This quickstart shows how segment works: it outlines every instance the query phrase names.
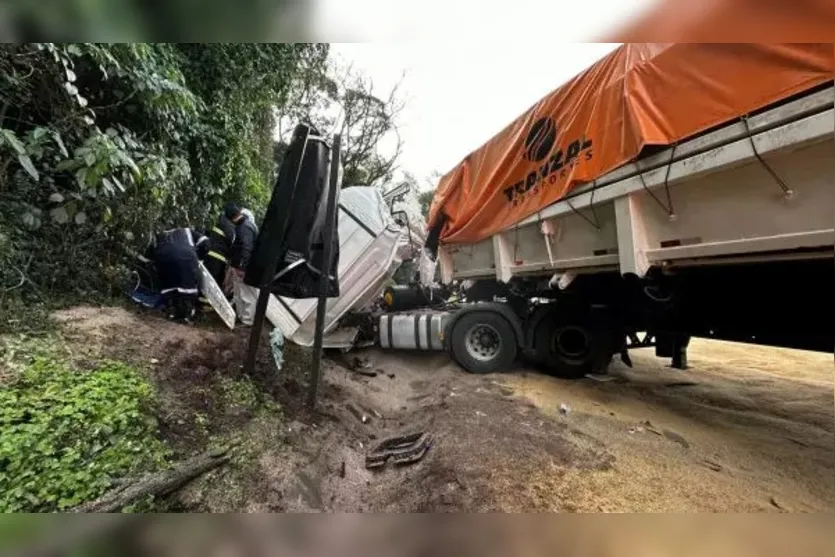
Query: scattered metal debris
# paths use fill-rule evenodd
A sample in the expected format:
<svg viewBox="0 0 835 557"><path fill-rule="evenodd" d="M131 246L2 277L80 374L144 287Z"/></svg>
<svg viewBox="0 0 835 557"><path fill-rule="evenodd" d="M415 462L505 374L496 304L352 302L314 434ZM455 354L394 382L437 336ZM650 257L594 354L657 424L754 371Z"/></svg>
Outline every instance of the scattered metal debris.
<svg viewBox="0 0 835 557"><path fill-rule="evenodd" d="M384 467L390 459L396 465L405 465L414 463L422 459L432 444L432 438L429 433L419 432L385 439L374 448L366 455L366 468L373 469Z"/></svg>
<svg viewBox="0 0 835 557"><path fill-rule="evenodd" d="M570 412L571 410L569 406L563 403L562 402L559 406L559 413L564 416L567 416Z"/></svg>
<svg viewBox="0 0 835 557"><path fill-rule="evenodd" d="M478 417L486 417L486 415L485 413L480 411L477 411L475 412Z"/></svg>

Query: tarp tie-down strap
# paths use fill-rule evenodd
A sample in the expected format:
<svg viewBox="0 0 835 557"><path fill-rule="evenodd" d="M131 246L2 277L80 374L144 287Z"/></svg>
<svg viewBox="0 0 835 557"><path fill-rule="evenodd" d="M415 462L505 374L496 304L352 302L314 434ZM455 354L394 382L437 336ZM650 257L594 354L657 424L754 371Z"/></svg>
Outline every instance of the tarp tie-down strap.
<svg viewBox="0 0 835 557"><path fill-rule="evenodd" d="M594 196L597 188L595 180L592 184L589 207L591 211L593 219L584 214L574 207L570 200L566 198L566 203L572 211L582 218L599 232L601 228L597 214L594 205Z"/></svg>
<svg viewBox="0 0 835 557"><path fill-rule="evenodd" d="M741 119L746 128L746 132L755 156L758 160L766 169L783 192L785 199L791 199L794 195L794 191L786 185L786 184L765 160L761 156L756 147L750 128L748 121L748 115L744 115Z"/></svg>
<svg viewBox="0 0 835 557"><path fill-rule="evenodd" d="M675 221L677 217L674 211L669 185L669 178L675 155L677 144L673 144L669 160L667 165L664 182L664 187L667 200L666 204L647 186L643 172L635 161L635 166L640 171L638 175L644 189L668 215L670 221Z"/></svg>

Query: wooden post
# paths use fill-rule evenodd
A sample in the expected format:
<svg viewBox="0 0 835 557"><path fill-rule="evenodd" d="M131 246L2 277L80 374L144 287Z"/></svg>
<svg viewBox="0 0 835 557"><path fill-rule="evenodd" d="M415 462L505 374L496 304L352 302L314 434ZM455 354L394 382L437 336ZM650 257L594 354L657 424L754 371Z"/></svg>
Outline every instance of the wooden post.
<svg viewBox="0 0 835 557"><path fill-rule="evenodd" d="M321 378L321 363L324 325L328 295L329 276L333 254L333 236L336 225L337 205L337 195L339 187L339 171L341 152L341 136L338 134L334 136L331 152L330 180L328 193L324 234L324 247L318 299L310 383L308 397L308 404L311 409L315 407Z"/></svg>

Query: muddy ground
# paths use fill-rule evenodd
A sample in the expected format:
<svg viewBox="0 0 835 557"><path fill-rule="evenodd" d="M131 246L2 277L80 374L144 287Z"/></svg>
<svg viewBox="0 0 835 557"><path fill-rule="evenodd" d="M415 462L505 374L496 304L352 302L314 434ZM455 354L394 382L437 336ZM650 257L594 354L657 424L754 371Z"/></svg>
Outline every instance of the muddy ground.
<svg viewBox="0 0 835 557"><path fill-rule="evenodd" d="M351 371L354 355L329 354L318 408L310 413L304 405L309 354L300 348L287 346L283 371L277 372L264 337L254 377L244 379L240 370L249 333L205 325L190 328L120 308L79 307L57 314L76 359L116 357L146 368L160 392L159 416L162 434L179 457L196 453L215 443L236 442L233 463L192 483L168 501L174 510L220 511L835 511L835 428L832 355L705 341L691 343L689 372L672 370L646 350L633 353L634 369L615 363L608 381L556 379L525 368L509 374L477 376L464 373L443 354L396 353L368 350L358 354L373 377ZM364 467L367 449L387 436L420 431L430 432L434 443L420 463L371 472Z"/></svg>

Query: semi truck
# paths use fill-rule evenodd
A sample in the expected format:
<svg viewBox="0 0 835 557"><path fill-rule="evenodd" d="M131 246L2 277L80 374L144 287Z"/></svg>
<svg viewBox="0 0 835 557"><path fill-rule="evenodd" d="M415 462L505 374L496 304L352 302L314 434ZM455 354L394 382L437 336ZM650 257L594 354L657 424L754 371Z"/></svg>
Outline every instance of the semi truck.
<svg viewBox="0 0 835 557"><path fill-rule="evenodd" d="M688 340L698 337L830 352L835 348L834 302L835 268L835 62L831 45L643 45L624 45L540 101L443 177L437 188L420 254L420 281L386 287L381 298L364 289L360 305L342 299L342 311L327 324L331 333L349 328L350 345L373 342L390 349L445 350L468 372L485 373L508 370L520 356L566 378L601 372L618 356L630 366L629 350L654 346L657 357L671 358L673 367L686 368ZM385 285L375 277L375 293Z"/></svg>

